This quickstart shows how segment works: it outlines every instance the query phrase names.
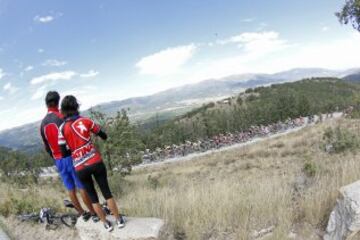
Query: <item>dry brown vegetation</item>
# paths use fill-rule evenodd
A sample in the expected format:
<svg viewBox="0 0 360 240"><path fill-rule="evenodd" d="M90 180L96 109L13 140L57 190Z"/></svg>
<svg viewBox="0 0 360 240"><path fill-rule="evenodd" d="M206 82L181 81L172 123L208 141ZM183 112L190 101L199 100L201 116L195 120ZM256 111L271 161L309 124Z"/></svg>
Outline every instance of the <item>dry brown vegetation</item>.
<svg viewBox="0 0 360 240"><path fill-rule="evenodd" d="M164 218L176 239L253 239L253 232L274 226L273 234L265 239L289 239L291 235L297 239L319 239L324 228L331 210L334 206L339 188L360 178L359 151L349 151L339 154L329 154L324 152L322 143L323 133L328 126L340 125L360 135L359 128L360 120L345 120L341 119L306 128L298 132L243 147L196 158L192 161L172 163L135 171L123 181L117 180L117 176L112 176L112 185L119 198L119 204L126 214L133 216L145 216ZM40 188L36 187L26 194L26 198L36 197L39 202L43 199L59 203L65 197L65 193L50 189L48 183ZM4 191L2 186L0 193L1 204L6 201L9 190ZM11 189L14 198L25 197L20 190Z"/></svg>
<svg viewBox="0 0 360 240"><path fill-rule="evenodd" d="M317 237L325 227L330 211L333 208L339 187L360 179L360 165L358 161L359 155L349 152L339 154L329 155L323 151L322 139L325 128L331 125L339 125L358 132L358 121L350 120L341 120L313 127L308 127L301 131L241 148L231 150L197 158L190 162L174 163L138 171L126 179L130 184L130 188L126 189L120 203L133 215L158 216L166 219L177 235L185 236L189 239L251 239L253 230L260 230L275 225L274 234L268 239L288 239L291 232L297 233L298 238L309 239Z"/></svg>

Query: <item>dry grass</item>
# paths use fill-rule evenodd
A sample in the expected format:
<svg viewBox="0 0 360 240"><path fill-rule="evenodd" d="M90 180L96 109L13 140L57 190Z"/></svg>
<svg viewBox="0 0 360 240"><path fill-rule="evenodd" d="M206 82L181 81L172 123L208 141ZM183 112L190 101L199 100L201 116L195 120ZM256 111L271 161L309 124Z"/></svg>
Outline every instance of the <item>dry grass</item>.
<svg viewBox="0 0 360 240"><path fill-rule="evenodd" d="M319 239L315 232L323 230L329 214L335 203L339 187L350 183L360 178L359 154L349 153L333 155L325 154L321 148L322 134L327 126L340 124L354 131L359 131L357 126L360 121L341 120L312 127L308 127L298 132L261 142L248 146L197 158L196 161L179 162L135 171L131 176L126 177L125 182L118 183L113 179L113 187L118 193L120 206L129 215L159 217L165 219L176 239L252 239L253 231L275 226L273 234L265 239L289 239L289 233L294 231L297 235L297 239ZM303 168L307 162L315 169L312 176L307 175ZM48 197L51 190L43 188L40 193ZM53 190L54 197L63 198L64 194Z"/></svg>
<svg viewBox="0 0 360 240"><path fill-rule="evenodd" d="M15 185L0 184L0 214L5 215L3 216L14 215L24 213L28 213L36 211L43 207L50 206L55 209L62 209L63 211L62 201L66 196L66 192L61 185L60 187L59 181L55 181L57 182L53 184L48 183L35 186L24 186L20 187Z"/></svg>
<svg viewBox="0 0 360 240"><path fill-rule="evenodd" d="M49 231L45 229L44 225L38 224L23 224L19 228L19 223L13 216L4 220L4 222L7 226L8 231L9 229L11 239L25 240L30 240L34 239L39 240L59 240L80 239L76 230L65 227L59 227L58 229Z"/></svg>
<svg viewBox="0 0 360 240"><path fill-rule="evenodd" d="M138 171L126 179L132 187L125 192L121 199L120 203L131 215L144 216L155 216L163 218L172 226L175 233L181 236L185 236L189 239L250 239L253 231L275 226L275 233L268 239L288 239L289 232L293 231L303 238L308 239L316 237L315 230L323 230L329 214L334 205L339 187L352 182L360 178L360 165L358 161L358 156L351 153L340 155L328 155L321 150L321 141L324 130L327 126L339 124L356 129L357 121L342 120L338 122L327 123L320 126L309 127L299 132L249 146L198 158L196 161L170 164ZM307 176L304 170L304 165L310 162L316 170L313 176ZM149 187L149 176L156 176L157 188Z"/></svg>

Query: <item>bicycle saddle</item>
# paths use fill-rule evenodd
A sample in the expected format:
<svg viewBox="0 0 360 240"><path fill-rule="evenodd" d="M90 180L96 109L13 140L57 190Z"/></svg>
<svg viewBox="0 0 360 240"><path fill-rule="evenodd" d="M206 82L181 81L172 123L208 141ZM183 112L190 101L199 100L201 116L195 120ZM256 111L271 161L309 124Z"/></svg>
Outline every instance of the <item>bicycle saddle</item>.
<svg viewBox="0 0 360 240"><path fill-rule="evenodd" d="M70 208L75 208L75 207L72 202L66 199L65 198L64 203L65 207Z"/></svg>

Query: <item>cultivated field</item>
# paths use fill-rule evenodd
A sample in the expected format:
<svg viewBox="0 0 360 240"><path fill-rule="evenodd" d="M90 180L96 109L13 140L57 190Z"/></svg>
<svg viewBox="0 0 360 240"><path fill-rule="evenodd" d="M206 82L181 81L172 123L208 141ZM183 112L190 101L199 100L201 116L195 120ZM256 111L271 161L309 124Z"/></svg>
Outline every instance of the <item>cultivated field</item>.
<svg viewBox="0 0 360 240"><path fill-rule="evenodd" d="M175 239L311 239L319 239L326 225L329 214L335 203L339 187L360 179L360 151L349 150L336 154L329 154L324 151L323 138L326 127L340 125L342 129L347 129L360 137L359 120L348 120L340 119L314 126L310 126L296 132L243 147L196 158L192 161L171 163L160 166L137 170L123 180L118 176L111 176L111 183L120 205L127 215L159 217L165 219L168 224L168 231L174 235ZM46 205L61 207L61 200L67 196L58 182L54 186L48 183L42 183L42 185L20 190L8 185L2 185L0 190L1 212L11 214L17 211L28 210ZM25 231L13 231L16 221L10 217L5 220L15 238L22 239ZM60 239L60 234L44 234L42 239ZM44 231L41 227L25 225L25 230ZM67 239L76 239L76 232L67 231Z"/></svg>

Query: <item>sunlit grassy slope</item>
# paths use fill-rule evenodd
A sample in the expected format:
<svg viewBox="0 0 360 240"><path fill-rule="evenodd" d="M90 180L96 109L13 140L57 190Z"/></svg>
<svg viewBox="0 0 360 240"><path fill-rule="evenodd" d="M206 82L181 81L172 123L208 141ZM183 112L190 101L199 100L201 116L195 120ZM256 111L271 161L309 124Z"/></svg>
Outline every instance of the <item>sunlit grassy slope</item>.
<svg viewBox="0 0 360 240"><path fill-rule="evenodd" d="M323 150L322 138L325 128L331 125L340 125L355 132L359 133L359 121L349 120L340 120L313 127L308 127L301 131L246 147L213 154L209 156L200 157L194 161L164 165L164 166L137 171L126 179L129 183L119 202L131 215L146 216L156 216L166 219L176 235L186 237L190 239L251 239L254 231L275 226L274 234L268 239L288 239L289 234L293 232L305 239L317 239L316 233L324 229L330 212L334 205L339 187L360 179L360 171L359 152L328 155Z"/></svg>

